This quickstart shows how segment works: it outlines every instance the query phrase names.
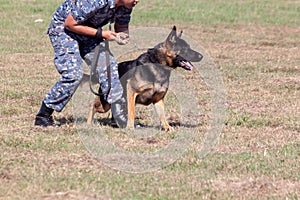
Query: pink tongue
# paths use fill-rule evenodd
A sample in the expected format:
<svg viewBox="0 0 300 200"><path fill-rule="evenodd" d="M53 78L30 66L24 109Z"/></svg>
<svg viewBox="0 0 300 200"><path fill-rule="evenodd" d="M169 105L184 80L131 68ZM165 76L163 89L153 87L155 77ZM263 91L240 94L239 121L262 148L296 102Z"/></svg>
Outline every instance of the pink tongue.
<svg viewBox="0 0 300 200"><path fill-rule="evenodd" d="M187 68L191 70L193 69L193 66L190 62L186 61L181 61L182 64Z"/></svg>

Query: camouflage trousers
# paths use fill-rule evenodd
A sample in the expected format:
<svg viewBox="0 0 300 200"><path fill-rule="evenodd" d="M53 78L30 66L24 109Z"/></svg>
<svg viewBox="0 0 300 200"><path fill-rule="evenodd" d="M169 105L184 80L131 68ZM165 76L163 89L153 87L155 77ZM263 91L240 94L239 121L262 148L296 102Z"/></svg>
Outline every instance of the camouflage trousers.
<svg viewBox="0 0 300 200"><path fill-rule="evenodd" d="M60 112L70 100L83 78L83 68L82 64L83 60L90 66L94 56L94 50L97 44L95 41L85 43L85 41L81 41L69 34L64 32L54 35L49 35L54 51L54 63L60 75L60 79L55 84L46 95L45 99L43 100L47 107L51 108L58 112ZM117 61L110 52L109 58L111 77L111 87L110 92L103 97L110 103L114 103L122 97L123 90L119 79L117 67L118 67ZM102 91L106 91L108 86L107 70L106 63L105 46L103 41L100 48L100 52L96 70L101 86Z"/></svg>

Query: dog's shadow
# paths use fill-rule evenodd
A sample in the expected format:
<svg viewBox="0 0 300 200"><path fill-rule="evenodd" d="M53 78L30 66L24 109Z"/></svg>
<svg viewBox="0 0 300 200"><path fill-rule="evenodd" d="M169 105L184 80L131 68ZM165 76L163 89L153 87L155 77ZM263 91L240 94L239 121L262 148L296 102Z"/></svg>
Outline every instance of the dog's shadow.
<svg viewBox="0 0 300 200"><path fill-rule="evenodd" d="M61 117L59 118L55 117L54 116L56 123L57 121L60 126L72 124L76 121L75 120L73 116L68 116L70 117Z"/></svg>
<svg viewBox="0 0 300 200"><path fill-rule="evenodd" d="M63 126L73 124L77 122L81 122L86 123L87 120L88 119L83 117L75 118L72 116L67 117L55 118L55 120L60 124L58 125ZM106 118L96 119L94 121L95 124L102 126L114 128L118 128L116 124L114 123L112 123L111 118L107 117ZM191 128L191 129L195 128L200 127L200 123L199 125L192 125L187 123L173 122L169 122L169 125L177 129L180 128ZM137 122L136 124L135 122L135 126L141 128L151 128L160 129L160 127L155 125L148 125L141 123Z"/></svg>
<svg viewBox="0 0 300 200"><path fill-rule="evenodd" d="M87 118L83 117L79 117L75 118L72 116L68 117L55 118L55 120L60 126L74 124L79 122L80 123L85 123L87 122ZM94 123L98 124L102 126L110 126L111 124L111 119L109 118L100 118L102 119L98 119L94 121Z"/></svg>

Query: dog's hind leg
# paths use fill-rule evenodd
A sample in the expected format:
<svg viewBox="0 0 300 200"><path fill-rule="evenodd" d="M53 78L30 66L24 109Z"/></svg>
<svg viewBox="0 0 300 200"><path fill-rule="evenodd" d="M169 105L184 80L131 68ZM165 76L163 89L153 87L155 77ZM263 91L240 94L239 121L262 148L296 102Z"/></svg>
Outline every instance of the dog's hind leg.
<svg viewBox="0 0 300 200"><path fill-rule="evenodd" d="M107 102L104 100L100 98L102 97L97 96L94 101L90 104L89 111L88 115L87 122L88 125L92 125L93 124L94 116L96 112L103 113L107 112L111 107L111 105Z"/></svg>
<svg viewBox="0 0 300 200"><path fill-rule="evenodd" d="M155 109L160 119L162 125L165 131L173 131L174 129L175 128L171 127L167 121L165 116L164 101L162 98L161 100L157 102L154 104L155 108Z"/></svg>

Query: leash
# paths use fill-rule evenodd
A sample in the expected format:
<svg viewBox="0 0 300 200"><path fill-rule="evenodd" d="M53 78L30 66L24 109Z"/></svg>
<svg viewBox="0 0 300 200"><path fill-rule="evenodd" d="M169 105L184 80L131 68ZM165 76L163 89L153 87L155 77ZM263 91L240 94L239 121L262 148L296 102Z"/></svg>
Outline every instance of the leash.
<svg viewBox="0 0 300 200"><path fill-rule="evenodd" d="M102 96L100 95L108 94L111 88L111 72L109 58L110 53L109 50L109 42L108 40L104 40L105 48L105 55L107 71L108 85L107 89L100 93L99 91L98 93L93 90L92 85L92 77L96 74L94 74L96 70L99 58L100 53L101 41L95 48L94 56L93 58L91 66L89 82L90 89L93 94L97 96ZM109 24L109 29L111 32L111 24ZM101 84L100 87L101 89Z"/></svg>

